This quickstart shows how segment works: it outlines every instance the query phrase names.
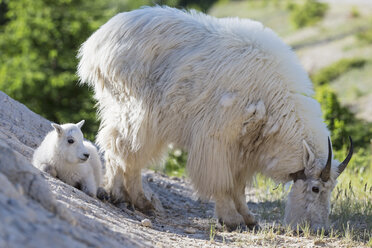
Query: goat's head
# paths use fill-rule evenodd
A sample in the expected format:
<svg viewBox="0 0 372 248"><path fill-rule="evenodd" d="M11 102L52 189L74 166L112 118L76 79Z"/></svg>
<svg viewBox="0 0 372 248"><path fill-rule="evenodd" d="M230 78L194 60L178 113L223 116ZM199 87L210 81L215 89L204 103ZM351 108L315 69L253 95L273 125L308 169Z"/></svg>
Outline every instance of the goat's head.
<svg viewBox="0 0 372 248"><path fill-rule="evenodd" d="M76 124L68 124L60 125L53 123L52 125L55 130L57 134L57 141L56 145L57 145L56 149L59 155L59 159L66 161L69 164L76 164L84 162L89 158L89 153L83 142L84 141L82 131L81 133L81 128L84 124L84 120L83 120Z"/></svg>
<svg viewBox="0 0 372 248"><path fill-rule="evenodd" d="M328 157L326 162L324 159L316 159L313 153L307 143L303 140L303 145L304 153L303 157L304 169L291 174L290 176L294 183L288 197L285 212L285 222L294 228L298 225L309 223L311 230L327 229L329 225L328 220L330 209L330 203L331 193L337 182L337 178L344 170L352 157L353 149L352 139L349 136L350 142L350 147L349 152L345 160L341 163L332 159L332 147L329 137L328 140Z"/></svg>

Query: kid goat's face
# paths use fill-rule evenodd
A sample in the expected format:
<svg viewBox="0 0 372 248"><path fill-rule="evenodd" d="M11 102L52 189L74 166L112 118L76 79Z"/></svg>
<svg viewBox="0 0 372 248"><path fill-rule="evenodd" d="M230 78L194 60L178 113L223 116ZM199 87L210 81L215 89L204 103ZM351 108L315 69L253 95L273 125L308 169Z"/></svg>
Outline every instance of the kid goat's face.
<svg viewBox="0 0 372 248"><path fill-rule="evenodd" d="M90 155L88 151L83 142L84 140L83 135L80 129L84 123L84 120L76 124L63 124L65 125L52 124L57 132L59 141L58 143L60 147L59 148L60 153L63 157L60 159L65 159L67 163L71 164L75 164L82 163L88 160Z"/></svg>

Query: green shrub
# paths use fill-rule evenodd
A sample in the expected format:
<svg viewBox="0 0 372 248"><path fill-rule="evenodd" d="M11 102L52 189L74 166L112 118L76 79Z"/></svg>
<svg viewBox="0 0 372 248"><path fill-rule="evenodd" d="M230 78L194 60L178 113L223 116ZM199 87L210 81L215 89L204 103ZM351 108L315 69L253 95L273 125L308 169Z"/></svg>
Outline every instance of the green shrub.
<svg viewBox="0 0 372 248"><path fill-rule="evenodd" d="M95 0L89 1L74 1L56 0L52 1L40 0L18 0L16 1L4 1L6 7L1 8L8 12L2 14L7 20L0 29L0 89L12 97L23 103L35 112L52 121L60 123L75 122L85 119L86 123L83 128L89 138L93 138L98 126L95 115L94 102L87 87L79 87L77 83L76 68L77 64L76 53L81 43L94 31L111 16L116 12L107 2Z"/></svg>
<svg viewBox="0 0 372 248"><path fill-rule="evenodd" d="M334 148L338 150L343 148L344 145L348 147L348 136L351 136L355 147L362 147L366 148L369 146L370 140L372 136L372 124L356 118L354 114L348 109L341 105L336 95L332 89L327 85L324 85L316 87L316 98L320 103L322 108L323 116L328 127L332 134L332 138L334 146Z"/></svg>
<svg viewBox="0 0 372 248"><path fill-rule="evenodd" d="M351 59L343 59L327 67L322 69L311 77L315 86L316 92L316 98L321 105L324 119L332 134L332 138L335 149L338 150L342 149L344 145L348 145L347 137L349 136L353 137L354 145L358 147L368 148L372 134L372 124L356 118L355 114L353 113L347 108L341 105L334 91L330 88L329 83L351 69L363 67L367 63L367 59L357 58L353 58Z"/></svg>
<svg viewBox="0 0 372 248"><path fill-rule="evenodd" d="M315 0L306 0L304 4L297 4L293 2L290 2L287 6L287 8L290 12L290 20L292 24L293 24L295 28L300 28L313 25L320 21L324 16L327 10L328 10L328 6L326 3L322 3L318 2Z"/></svg>
<svg viewBox="0 0 372 248"><path fill-rule="evenodd" d="M353 58L349 59L342 59L336 62L331 65L324 68L315 74L311 76L312 80L315 85L321 85L326 84L336 79L343 74L351 69L363 67L366 64L367 60L362 58Z"/></svg>

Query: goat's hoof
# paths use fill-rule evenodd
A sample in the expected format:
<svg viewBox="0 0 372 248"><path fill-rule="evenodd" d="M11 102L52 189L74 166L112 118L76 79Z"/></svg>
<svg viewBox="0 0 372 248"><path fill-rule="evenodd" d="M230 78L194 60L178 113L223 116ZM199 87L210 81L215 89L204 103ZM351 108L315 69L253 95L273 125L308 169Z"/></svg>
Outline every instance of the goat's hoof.
<svg viewBox="0 0 372 248"><path fill-rule="evenodd" d="M150 216L154 215L155 211L155 208L151 201L148 200L145 196L146 195L142 195L138 197L136 203L134 204L136 208L137 208L143 213Z"/></svg>
<svg viewBox="0 0 372 248"><path fill-rule="evenodd" d="M235 230L235 231L239 232L243 232L247 231L247 227L245 223L240 223Z"/></svg>
<svg viewBox="0 0 372 248"><path fill-rule="evenodd" d="M147 201L140 209L140 211L146 215L151 216L155 216L155 208L151 202L149 201Z"/></svg>
<svg viewBox="0 0 372 248"><path fill-rule="evenodd" d="M255 223L249 224L247 224L248 229L255 232L259 230L261 230L261 226L256 222Z"/></svg>
<svg viewBox="0 0 372 248"><path fill-rule="evenodd" d="M104 201L108 201L109 199L109 195L104 188L100 187L97 188L97 193L96 195L99 200Z"/></svg>
<svg viewBox="0 0 372 248"><path fill-rule="evenodd" d="M236 231L239 232L243 232L247 230L247 228L244 222L238 223L240 224L232 223L226 223L221 219L218 220L221 225L226 228L227 231L230 232Z"/></svg>
<svg viewBox="0 0 372 248"><path fill-rule="evenodd" d="M155 210L153 206L151 205L152 206L147 205L144 207L140 208L131 203L129 203L127 207L127 209L131 211L135 211L136 209L138 210L145 215L150 216L155 216Z"/></svg>
<svg viewBox="0 0 372 248"><path fill-rule="evenodd" d="M155 209L151 209L143 211L144 214L148 216L155 216L156 214L156 213Z"/></svg>

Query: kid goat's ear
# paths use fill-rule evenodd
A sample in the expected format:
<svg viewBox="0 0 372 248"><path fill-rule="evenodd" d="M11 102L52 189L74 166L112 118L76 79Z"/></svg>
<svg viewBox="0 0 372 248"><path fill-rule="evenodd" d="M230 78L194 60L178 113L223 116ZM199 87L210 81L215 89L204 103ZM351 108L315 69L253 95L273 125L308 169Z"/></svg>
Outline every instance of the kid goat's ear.
<svg viewBox="0 0 372 248"><path fill-rule="evenodd" d="M85 122L85 120L83 120L79 122L76 124L81 130L82 125L83 126Z"/></svg>
<svg viewBox="0 0 372 248"><path fill-rule="evenodd" d="M61 126L57 124L53 123L51 124L52 126L56 131L59 137L60 136L61 136L63 132L63 130Z"/></svg>

